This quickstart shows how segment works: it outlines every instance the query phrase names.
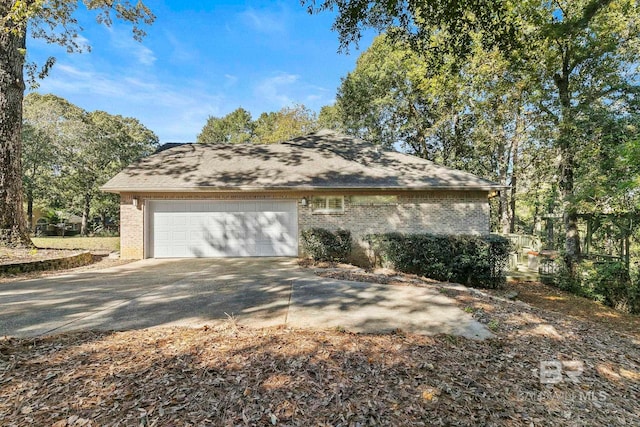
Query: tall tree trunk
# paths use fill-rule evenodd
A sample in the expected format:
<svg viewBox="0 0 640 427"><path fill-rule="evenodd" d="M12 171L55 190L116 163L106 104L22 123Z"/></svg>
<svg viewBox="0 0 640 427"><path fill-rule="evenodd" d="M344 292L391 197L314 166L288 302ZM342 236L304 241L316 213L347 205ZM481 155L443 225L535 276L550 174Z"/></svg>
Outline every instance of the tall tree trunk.
<svg viewBox="0 0 640 427"><path fill-rule="evenodd" d="M90 206L92 198L91 194L86 194L84 197L84 204L82 217L81 228L81 235L86 236L88 235L88 224L90 212Z"/></svg>
<svg viewBox="0 0 640 427"><path fill-rule="evenodd" d="M510 218L509 231L511 234L515 233L515 227L517 219L516 212L517 188L517 182L519 170L518 166L519 154L519 145L520 139L524 133L524 125L522 115L522 104L519 104L516 120L515 134L512 142L511 151L512 166L511 170L510 187L511 185L510 194Z"/></svg>
<svg viewBox="0 0 640 427"><path fill-rule="evenodd" d="M565 259L568 267L573 271L580 254L580 247L579 236L577 226L577 212L573 198L574 194L574 174L575 160L572 147L566 142L561 142L560 149L560 191L563 203L563 219L565 231Z"/></svg>
<svg viewBox="0 0 640 427"><path fill-rule="evenodd" d="M23 210L21 156L22 103L25 89L23 74L25 39L26 30L18 28L9 21L5 21L0 27L0 245L9 246L32 246L26 230L26 223ZM0 0L0 16L5 17L15 1L7 0Z"/></svg>
<svg viewBox="0 0 640 427"><path fill-rule="evenodd" d="M508 205L509 206L508 200L507 189L505 189L500 191L499 196L499 202L500 206L499 210L500 214L500 226L502 234L508 234L510 231L509 223L510 224ZM504 184L506 183L501 178L501 183Z"/></svg>
<svg viewBox="0 0 640 427"><path fill-rule="evenodd" d="M558 145L560 157L560 176L559 185L563 206L563 219L565 231L565 262L571 275L575 275L575 269L580 253L580 246L577 225L577 213L575 205L574 196L575 143L575 134L569 82L569 52L566 48L563 54L563 60L562 73L554 76L555 83L558 90L561 112L559 128Z"/></svg>
<svg viewBox="0 0 640 427"><path fill-rule="evenodd" d="M517 185L517 178L516 171L513 169L510 182L510 197L509 201L510 209L509 208L510 214L509 233L514 234L517 219L516 214ZM514 169L515 167L515 162L517 159L517 154L514 154Z"/></svg>
<svg viewBox="0 0 640 427"><path fill-rule="evenodd" d="M33 232L33 201L34 203L33 197L33 193L32 189L29 188L27 192L27 220L28 230L29 232Z"/></svg>
<svg viewBox="0 0 640 427"><path fill-rule="evenodd" d="M505 144L502 146L500 151L501 155L499 162L499 180L500 184L506 186L508 185L509 167L511 156L506 144L506 136L503 131L501 137ZM508 191L505 189L500 192L499 202L500 224L501 231L504 235L509 233L510 224Z"/></svg>

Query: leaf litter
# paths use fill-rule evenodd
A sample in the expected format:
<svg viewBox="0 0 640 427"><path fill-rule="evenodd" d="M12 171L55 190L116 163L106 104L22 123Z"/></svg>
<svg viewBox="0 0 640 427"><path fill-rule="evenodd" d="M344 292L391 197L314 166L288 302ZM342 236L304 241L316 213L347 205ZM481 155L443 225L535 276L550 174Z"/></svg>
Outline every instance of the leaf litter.
<svg viewBox="0 0 640 427"><path fill-rule="evenodd" d="M306 426L443 425L530 426L547 425L570 426L636 426L640 417L640 342L637 337L591 322L487 294L408 277L404 279L395 276L386 282L419 286L436 286L481 322L491 326L496 338L480 341L445 335L428 337L399 332L379 335L356 334L334 330L252 329L239 326L231 319L223 325L198 329L165 328L120 332L78 332L34 339L5 338L0 344L0 424L10 426L34 425L71 426ZM541 383L541 362L553 362L562 367L553 384Z"/></svg>

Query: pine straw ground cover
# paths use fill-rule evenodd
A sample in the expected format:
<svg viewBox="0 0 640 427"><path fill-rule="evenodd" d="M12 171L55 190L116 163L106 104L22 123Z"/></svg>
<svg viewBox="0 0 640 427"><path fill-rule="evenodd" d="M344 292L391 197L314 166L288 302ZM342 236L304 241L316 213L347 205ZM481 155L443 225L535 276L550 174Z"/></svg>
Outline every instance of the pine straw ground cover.
<svg viewBox="0 0 640 427"><path fill-rule="evenodd" d="M3 283L7 283L22 280L34 279L63 274L69 274L92 270L97 270L126 264L132 262L132 260L124 260L117 258L110 258L107 251L92 251L93 263L82 266L66 269L27 272L15 273L17 274L0 273L0 287ZM69 253L72 255L77 253L77 251L64 251ZM61 251L55 250L59 255ZM2 264L1 259L0 264Z"/></svg>
<svg viewBox="0 0 640 427"><path fill-rule="evenodd" d="M217 426L272 425L330 426L409 425L590 426L638 425L640 418L640 342L633 336L617 332L602 325L488 295L410 279L402 282L417 286L436 286L459 302L460 306L490 327L497 337L483 342L448 336L427 337L397 333L389 335L361 335L331 330L243 329L231 321L217 328L189 329L159 329L105 333L82 332L39 339L5 339L0 345L0 425L40 425L73 426L89 425L156 426L213 425ZM582 374L573 367L566 366L560 383L540 384L539 373L540 361L582 361Z"/></svg>
<svg viewBox="0 0 640 427"><path fill-rule="evenodd" d="M12 248L0 247L0 264L9 264L29 262L61 258L74 255L80 252L76 250L42 249L34 248Z"/></svg>

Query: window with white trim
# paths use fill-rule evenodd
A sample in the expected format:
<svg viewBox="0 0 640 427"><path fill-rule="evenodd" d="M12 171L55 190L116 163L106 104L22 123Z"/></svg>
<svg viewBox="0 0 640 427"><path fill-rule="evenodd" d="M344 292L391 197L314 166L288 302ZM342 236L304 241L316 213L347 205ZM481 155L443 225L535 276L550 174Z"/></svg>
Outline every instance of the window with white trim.
<svg viewBox="0 0 640 427"><path fill-rule="evenodd" d="M317 196L312 198L312 213L344 213L344 196Z"/></svg>

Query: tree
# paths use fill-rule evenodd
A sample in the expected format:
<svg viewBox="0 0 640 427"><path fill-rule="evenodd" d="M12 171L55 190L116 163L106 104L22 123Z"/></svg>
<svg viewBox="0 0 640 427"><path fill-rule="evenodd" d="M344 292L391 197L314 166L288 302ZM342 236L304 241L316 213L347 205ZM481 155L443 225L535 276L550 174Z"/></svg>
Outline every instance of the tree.
<svg viewBox="0 0 640 427"><path fill-rule="evenodd" d="M206 123L201 132L197 137L197 143L222 143L229 144L246 143L251 140L253 133L253 125L251 113L240 107L223 117L215 117L209 116Z"/></svg>
<svg viewBox="0 0 640 427"><path fill-rule="evenodd" d="M585 120L595 108L601 108L620 114L638 91L637 80L639 76L634 65L640 58L640 51L637 47L640 25L640 11L636 2L629 0L583 0L579 1L557 1L552 3L535 1L522 3L522 14L526 17L527 23L536 29L531 40L531 51L526 60L540 62L543 70L539 77L539 91L540 101L537 105L541 114L555 126L554 144L558 152L559 186L565 232L565 261L572 274L580 253L575 187L577 154L583 147L583 142L588 139L588 127Z"/></svg>
<svg viewBox="0 0 640 427"><path fill-rule="evenodd" d="M458 148L453 140L459 136L465 116L459 104L460 74L451 69L446 59L436 58L429 51L421 53L413 51L407 43L391 39L384 34L375 39L370 48L361 55L357 62L356 69L344 78L338 91L336 105L348 132L389 147L399 143L412 153L433 161L445 152L452 153ZM452 143L451 150L445 147Z"/></svg>
<svg viewBox="0 0 640 427"><path fill-rule="evenodd" d="M524 110L528 98L526 81L520 68L511 66L504 56L496 49L487 52L478 42L463 66L458 66L452 57L434 57L431 51L415 52L409 44L382 35L376 38L370 48L358 59L356 69L347 75L339 89L333 113L341 122L348 132L390 147L394 146L443 165L469 171L511 187L511 192L502 191L498 206L502 231L509 232L515 230L517 177L519 173L519 155L530 141L528 134L528 118Z"/></svg>
<svg viewBox="0 0 640 427"><path fill-rule="evenodd" d="M52 142L48 137L45 132L26 122L22 128L22 154L23 186L27 204L27 223L30 230L33 228L33 211L35 199L44 199L51 181L53 173L55 156Z"/></svg>
<svg viewBox="0 0 640 427"><path fill-rule="evenodd" d="M314 113L303 105L299 104L292 107L285 107L278 112L262 113L254 123L254 142L264 144L281 142L313 132L317 129L317 121Z"/></svg>
<svg viewBox="0 0 640 427"><path fill-rule="evenodd" d="M65 46L69 52L81 51L82 47L77 42L81 29L75 17L79 2L75 0L62 0L54 2L31 0L0 0L0 198L0 244L13 246L30 245L26 230L22 202L22 130L22 105L25 87L24 75L27 31L29 30L32 37L43 39L48 42ZM133 4L125 0L83 0L87 9L97 11L97 21L110 26L114 14L119 19L133 23L134 38L140 39L144 33L137 24L143 23L149 24L155 19L150 10L141 2ZM32 80L37 76L43 78L54 61L50 57L40 70L33 64L28 64L27 71Z"/></svg>
<svg viewBox="0 0 640 427"><path fill-rule="evenodd" d="M536 73L536 69L528 69L519 64L510 63L507 56L496 49L487 52L480 44L475 44L473 53L462 70L463 87L460 93L463 100L460 104L472 119L467 119L467 124L470 128L466 137L470 140L463 146L472 149L467 151L461 163L454 166L466 169L496 181L508 188L500 192L497 213L500 231L504 233L515 233L517 220L517 207L519 180L543 151L539 151L541 141L535 141L531 132L537 123L529 112L531 99L531 75Z"/></svg>
<svg viewBox="0 0 640 427"><path fill-rule="evenodd" d="M197 143L254 143L261 144L282 142L312 132L317 129L317 121L314 113L303 105L296 105L292 107L286 107L276 112L263 113L253 122L250 113L242 108L237 109L224 117L209 117L201 132L197 137Z"/></svg>
<svg viewBox="0 0 640 427"><path fill-rule="evenodd" d="M561 198L565 232L565 260L572 274L580 252L577 224L577 206L575 196L576 153L581 150L587 128L583 119L594 105L617 110L619 115L637 91L638 36L640 16L637 3L631 0L560 0L551 2L543 0L507 1L502 2L467 0L410 0L403 2L345 0L325 0L314 10L315 0L304 1L313 12L337 8L338 14L334 25L343 46L359 39L362 29L368 27L386 30L396 38L408 40L413 52L445 52L451 54L457 66L462 66L478 44L487 52L496 46L512 64L522 63L525 69L538 70L530 81L534 99L528 106L544 124L558 156L558 185Z"/></svg>
<svg viewBox="0 0 640 427"><path fill-rule="evenodd" d="M345 49L351 44L359 41L363 29L368 28L389 32L395 38L399 38L409 41L417 51L423 51L431 46L430 42L435 38L445 37L448 42L438 45L437 50L441 53L449 53L462 59L469 53L474 42L472 34L479 34L482 47L489 49L498 47L503 51L509 51L516 47L520 39L516 37L519 27L511 12L512 5L508 2L488 0L412 0L398 1L376 0L302 0L309 13L338 10L332 29L338 32L341 48Z"/></svg>
<svg viewBox="0 0 640 427"><path fill-rule="evenodd" d="M588 136L576 157L576 171L575 194L577 208L580 213L623 213L636 210L639 206L640 196L637 191L640 181L640 116L636 111L624 116L614 114L609 110L597 109L589 114L586 124Z"/></svg>
<svg viewBox="0 0 640 427"><path fill-rule="evenodd" d="M318 122L318 128L322 128L329 129L340 132L345 133L347 132L343 125L343 120L342 118L344 114L340 109L338 105L334 104L335 105L328 105L321 107L317 122Z"/></svg>
<svg viewBox="0 0 640 427"><path fill-rule="evenodd" d="M48 161L39 165L37 173L48 178L46 189L42 194L48 202L56 207L76 212L82 216L81 234L85 235L89 233L88 225L95 199L100 193L99 189L106 181L133 161L151 153L158 142L157 136L135 119L114 115L99 111L89 113L61 98L54 95L43 95L32 93L25 98L25 128L31 129L48 142L46 148L50 156ZM115 201L112 196L99 196L100 208L98 215L105 219L108 211L112 211ZM41 146L35 144L38 139L24 139L26 152L36 152ZM32 176L31 171L24 171L27 178ZM41 153L32 157L42 158Z"/></svg>
<svg viewBox="0 0 640 427"><path fill-rule="evenodd" d="M31 93L25 97L23 104L23 134L22 138L23 154L23 176L25 195L27 199L28 219L31 223L34 199L38 198L46 204L58 207L65 207L56 205L61 202L57 184L66 163L72 159L72 148L78 139L84 140L89 132L84 119L85 111L55 95L41 95L37 93Z"/></svg>
<svg viewBox="0 0 640 427"><path fill-rule="evenodd" d="M99 196L100 211L96 212L104 222L109 211L113 212L113 207L118 203L114 196L102 196L99 188L113 176L133 162L152 153L158 143L158 137L136 119L117 115L112 115L103 111L95 111L87 114L86 119L89 124L90 132L89 138L74 150L75 158L75 167L70 170L68 183L68 187L75 189L76 199L75 205L81 207L80 212L82 213L81 234L86 236L89 231L88 227L92 209L95 205L96 196ZM78 195L80 199L78 204Z"/></svg>

